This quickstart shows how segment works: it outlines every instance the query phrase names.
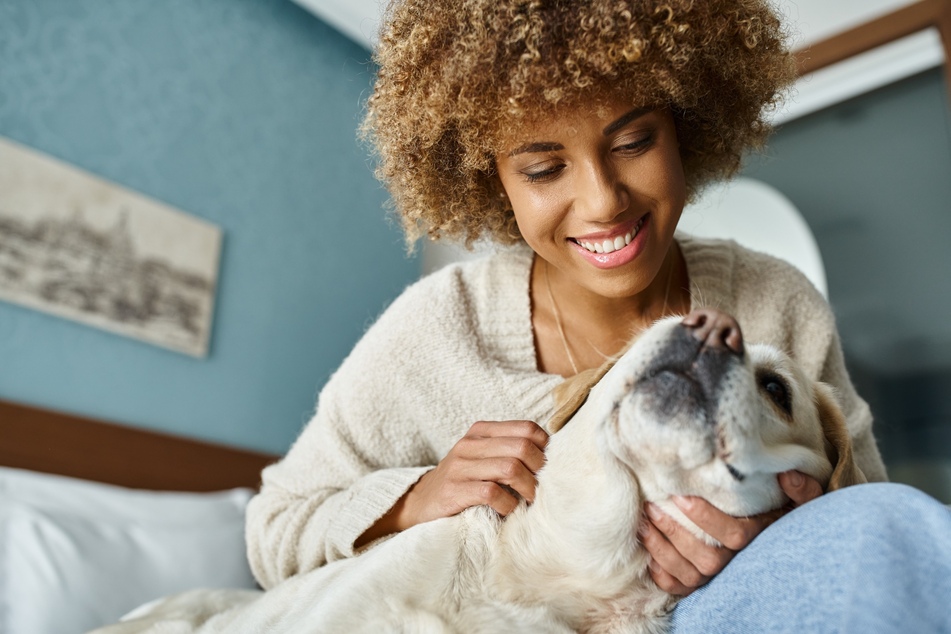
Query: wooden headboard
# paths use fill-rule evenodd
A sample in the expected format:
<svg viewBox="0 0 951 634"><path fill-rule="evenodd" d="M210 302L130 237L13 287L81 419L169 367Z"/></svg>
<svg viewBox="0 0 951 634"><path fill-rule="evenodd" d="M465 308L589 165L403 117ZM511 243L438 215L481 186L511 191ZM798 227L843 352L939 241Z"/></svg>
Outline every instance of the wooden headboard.
<svg viewBox="0 0 951 634"><path fill-rule="evenodd" d="M259 488L261 470L279 456L219 445L55 412L0 400L0 466L21 468L142 489L185 491L210 491L238 487Z"/></svg>

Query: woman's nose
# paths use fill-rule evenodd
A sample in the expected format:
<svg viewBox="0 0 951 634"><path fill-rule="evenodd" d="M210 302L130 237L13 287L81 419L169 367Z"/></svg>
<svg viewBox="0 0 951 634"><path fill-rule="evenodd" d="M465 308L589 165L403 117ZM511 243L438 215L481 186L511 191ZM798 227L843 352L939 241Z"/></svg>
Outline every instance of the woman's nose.
<svg viewBox="0 0 951 634"><path fill-rule="evenodd" d="M611 167L598 163L592 163L584 173L582 182L577 185L575 206L584 219L593 222L609 222L627 209L630 203L630 196L619 180Z"/></svg>

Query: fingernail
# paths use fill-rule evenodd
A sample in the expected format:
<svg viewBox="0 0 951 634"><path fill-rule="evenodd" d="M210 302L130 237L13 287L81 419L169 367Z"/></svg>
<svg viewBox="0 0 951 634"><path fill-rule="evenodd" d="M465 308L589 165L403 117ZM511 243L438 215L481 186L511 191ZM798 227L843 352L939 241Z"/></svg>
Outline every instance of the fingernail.
<svg viewBox="0 0 951 634"><path fill-rule="evenodd" d="M797 471L792 471L788 473L788 478L791 485L795 487L800 487L803 483L804 479L801 473Z"/></svg>
<svg viewBox="0 0 951 634"><path fill-rule="evenodd" d="M658 520L662 518L663 514L661 510L656 505L652 503L648 503L646 506L646 511L649 517L653 520Z"/></svg>
<svg viewBox="0 0 951 634"><path fill-rule="evenodd" d="M647 535L649 531L649 527L647 522L640 522L638 526L637 531L638 536L643 538Z"/></svg>
<svg viewBox="0 0 951 634"><path fill-rule="evenodd" d="M693 499L688 497L678 496L673 496L671 499L678 507L684 510L689 510L693 507L694 503Z"/></svg>

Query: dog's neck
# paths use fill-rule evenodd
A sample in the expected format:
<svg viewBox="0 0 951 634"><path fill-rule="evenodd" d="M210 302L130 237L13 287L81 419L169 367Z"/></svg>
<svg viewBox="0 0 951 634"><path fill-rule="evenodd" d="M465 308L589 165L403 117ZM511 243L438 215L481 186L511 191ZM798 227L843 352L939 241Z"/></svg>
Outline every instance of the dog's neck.
<svg viewBox="0 0 951 634"><path fill-rule="evenodd" d="M598 417L583 408L566 428L552 437L546 450L546 467L539 472L535 501L530 506L523 503L502 524L498 548L490 568L488 582L506 594L507 601L547 603L570 620L572 615L589 616L593 613L622 610L628 589L647 580L648 556L637 539L636 532L640 514L640 496L634 476L598 447L594 428Z"/></svg>

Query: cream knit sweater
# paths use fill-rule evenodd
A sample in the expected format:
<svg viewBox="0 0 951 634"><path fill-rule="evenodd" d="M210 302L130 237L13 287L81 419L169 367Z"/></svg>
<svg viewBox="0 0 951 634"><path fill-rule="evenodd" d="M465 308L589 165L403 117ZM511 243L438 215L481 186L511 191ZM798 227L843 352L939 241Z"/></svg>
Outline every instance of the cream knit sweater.
<svg viewBox="0 0 951 634"><path fill-rule="evenodd" d="M537 371L528 290L533 252L521 247L477 261L451 265L410 286L368 331L321 392L315 414L285 458L264 470L262 490L248 506L247 539L251 568L262 587L269 588L288 577L354 554L353 542L379 518L479 420L530 419L543 424L554 411L550 393L563 378ZM811 375L836 386L853 435L858 463L870 480L885 480L885 470L871 432L871 415L866 403L857 396L847 374L833 316L826 302L799 271L781 261L728 242L703 240L677 235L688 269L694 306L715 306L736 316L748 341L776 344L791 353Z"/></svg>

